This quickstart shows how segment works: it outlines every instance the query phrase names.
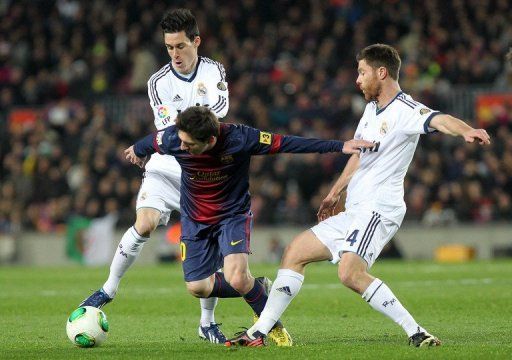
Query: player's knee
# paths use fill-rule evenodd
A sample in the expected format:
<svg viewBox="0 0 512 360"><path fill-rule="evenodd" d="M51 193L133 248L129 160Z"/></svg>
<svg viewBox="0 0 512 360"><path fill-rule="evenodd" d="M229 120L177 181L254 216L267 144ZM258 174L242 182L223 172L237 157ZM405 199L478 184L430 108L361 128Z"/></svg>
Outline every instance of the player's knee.
<svg viewBox="0 0 512 360"><path fill-rule="evenodd" d="M212 289L208 289L203 283L193 282L188 282L186 283L187 291L193 296L199 298L205 298L209 296Z"/></svg>
<svg viewBox="0 0 512 360"><path fill-rule="evenodd" d="M300 250L295 246L291 243L292 244L287 245L285 249L281 263L281 268L293 269L297 267L304 267L307 263L307 262Z"/></svg>
<svg viewBox="0 0 512 360"><path fill-rule="evenodd" d="M158 225L159 218L157 220L154 216L150 216L145 214L137 214L137 216L135 224L135 230L141 235L145 237L149 237L151 233L155 230Z"/></svg>

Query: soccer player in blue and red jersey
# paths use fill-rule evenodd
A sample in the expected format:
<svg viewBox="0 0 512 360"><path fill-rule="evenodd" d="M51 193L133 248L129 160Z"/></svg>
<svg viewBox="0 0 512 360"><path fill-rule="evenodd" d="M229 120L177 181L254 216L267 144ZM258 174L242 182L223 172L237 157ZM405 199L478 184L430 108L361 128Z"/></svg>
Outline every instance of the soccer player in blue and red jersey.
<svg viewBox="0 0 512 360"><path fill-rule="evenodd" d="M206 107L191 107L178 115L175 125L145 137L125 151L126 158L131 162L143 167L146 157L154 153L173 155L182 168L181 183L181 215L182 231L181 248L184 275L188 291L193 295L200 298L217 297L221 298L242 296L259 317L268 297L263 285L254 279L249 270L248 257L250 250L250 234L252 226L252 215L250 211L249 176L250 156L280 153L315 153L342 152L346 154L356 154L363 148L370 148L375 145L371 142L359 140L342 141L310 139L269 133L243 125L221 124L213 113ZM291 346L291 338L279 321L276 326ZM223 266L224 273L215 272Z"/></svg>

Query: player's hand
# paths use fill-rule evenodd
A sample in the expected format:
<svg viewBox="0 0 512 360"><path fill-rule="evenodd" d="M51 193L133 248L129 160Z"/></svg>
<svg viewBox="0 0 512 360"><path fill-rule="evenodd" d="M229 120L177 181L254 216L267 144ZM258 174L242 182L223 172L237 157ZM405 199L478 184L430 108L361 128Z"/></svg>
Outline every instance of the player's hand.
<svg viewBox="0 0 512 360"><path fill-rule="evenodd" d="M462 135L467 143L472 143L477 139L481 145L486 145L490 144L490 137L486 130L482 129L472 129Z"/></svg>
<svg viewBox="0 0 512 360"><path fill-rule="evenodd" d="M140 158L135 154L134 150L134 146L133 145L124 151L124 153L126 158L129 162L138 166L141 168L143 168L145 164L146 160L147 157L141 158Z"/></svg>
<svg viewBox="0 0 512 360"><path fill-rule="evenodd" d="M340 199L340 195L333 195L329 194L322 202L317 213L317 217L319 222L324 220L330 217L335 214L334 213L335 209Z"/></svg>
<svg viewBox="0 0 512 360"><path fill-rule="evenodd" d="M376 144L370 141L353 139L345 142L344 141L344 145L342 151L345 154L356 154L360 153L361 149L364 148L373 148Z"/></svg>

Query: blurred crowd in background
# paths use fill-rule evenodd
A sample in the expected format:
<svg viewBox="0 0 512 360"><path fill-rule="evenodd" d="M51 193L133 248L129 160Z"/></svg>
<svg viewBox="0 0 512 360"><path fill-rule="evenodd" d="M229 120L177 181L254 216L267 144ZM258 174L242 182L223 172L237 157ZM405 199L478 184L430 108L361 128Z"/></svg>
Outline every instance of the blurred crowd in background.
<svg viewBox="0 0 512 360"><path fill-rule="evenodd" d="M0 183L0 233L34 228L40 231L61 231L72 214L92 218L116 211L120 216L120 227L134 222L134 201L143 171L124 162L123 150L140 137L154 130L149 102L144 99L144 117L128 113L121 119L113 119L102 99L114 95L120 98L144 97L149 76L169 60L163 42L159 21L171 2L142 0L86 0L24 1L0 2ZM512 3L506 0L359 1L343 0L318 1L190 0L172 2L172 7L189 7L198 19L202 40L198 53L224 63L230 90L230 110L224 121L242 123L275 132L328 139L348 139L352 137L365 104L355 85L356 71L355 53L375 41L397 46L402 58L401 83L403 90L430 107L443 112L446 98L456 86L478 86L511 90L512 72L503 57L512 43ZM407 220L421 221L430 225L511 220L512 216L512 102L489 115L485 124L492 137L492 145L484 149L475 145L466 145L461 138L437 135L423 136L406 179ZM346 156L313 154L252 158L251 189L256 224L314 224L318 207L347 160ZM19 127L13 126L9 120L12 110L30 107L38 110L36 120ZM464 119L475 125L474 119Z"/></svg>

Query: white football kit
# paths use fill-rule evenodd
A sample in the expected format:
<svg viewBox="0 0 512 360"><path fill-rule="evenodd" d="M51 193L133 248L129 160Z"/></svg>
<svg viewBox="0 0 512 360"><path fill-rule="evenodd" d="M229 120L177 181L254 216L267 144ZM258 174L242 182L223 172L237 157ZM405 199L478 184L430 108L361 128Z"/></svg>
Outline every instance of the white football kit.
<svg viewBox="0 0 512 360"><path fill-rule="evenodd" d="M384 109L378 109L375 101L368 103L355 133L355 138L375 142L373 149L366 149L360 154L359 167L348 184L345 211L329 218L311 228L319 240L331 251L333 264L339 262L341 254L348 251L356 253L365 260L370 268L384 247L396 233L402 222L406 211L404 199L404 179L419 140L419 135L436 131L428 126L433 116L439 113L414 100L407 94L400 92Z"/></svg>
<svg viewBox="0 0 512 360"><path fill-rule="evenodd" d="M229 93L223 65L206 57L199 57L195 71L189 76L185 76L176 72L170 63L164 66L151 77L148 82L148 94L154 114L154 122L157 130L161 130L174 124L177 114L191 106L208 106L218 118L224 117L227 113L229 106ZM143 208L153 208L159 210L161 214L159 225L166 225L173 210L179 211L180 198L181 168L173 156L167 155L162 155L155 153L151 157L145 167L144 178L137 197L136 210Z"/></svg>

